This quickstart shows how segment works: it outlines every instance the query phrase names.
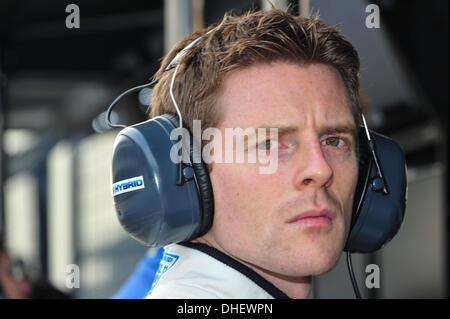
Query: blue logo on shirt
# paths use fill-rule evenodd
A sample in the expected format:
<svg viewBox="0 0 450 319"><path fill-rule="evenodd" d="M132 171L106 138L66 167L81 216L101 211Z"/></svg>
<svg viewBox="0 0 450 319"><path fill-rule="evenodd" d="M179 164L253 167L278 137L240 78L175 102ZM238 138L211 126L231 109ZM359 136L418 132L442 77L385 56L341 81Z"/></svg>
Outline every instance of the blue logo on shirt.
<svg viewBox="0 0 450 319"><path fill-rule="evenodd" d="M155 278L152 284L152 286L148 294L152 294L151 293L159 280L160 277L175 264L179 257L179 256L170 253L164 252L164 254L161 260L157 271L155 275Z"/></svg>

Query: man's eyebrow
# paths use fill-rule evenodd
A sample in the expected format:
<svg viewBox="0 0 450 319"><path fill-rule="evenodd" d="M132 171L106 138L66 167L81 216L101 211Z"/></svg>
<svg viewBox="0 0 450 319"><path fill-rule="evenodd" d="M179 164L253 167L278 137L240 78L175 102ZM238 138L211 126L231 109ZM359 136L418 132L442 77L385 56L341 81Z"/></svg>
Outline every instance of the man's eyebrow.
<svg viewBox="0 0 450 319"><path fill-rule="evenodd" d="M266 129L267 134L269 135L270 131L270 129L277 129L277 133L278 137L280 137L286 134L292 133L298 131L298 127L297 126L287 125L280 125L275 124L271 125L265 125L259 126L259 128Z"/></svg>
<svg viewBox="0 0 450 319"><path fill-rule="evenodd" d="M350 123L335 123L337 124L332 124L319 128L319 135L328 134L338 134L336 133L344 134L348 134L355 138L356 136L356 128L354 124ZM265 124L258 127L258 129L265 129L266 135L268 137L270 133L270 129L277 129L277 135L279 139L284 135L294 133L299 130L299 126L291 125L279 124L273 123L275 124ZM248 138L246 135L244 138L245 143L247 143Z"/></svg>
<svg viewBox="0 0 450 319"><path fill-rule="evenodd" d="M334 124L325 126L319 129L320 134L327 134L340 133L349 134L353 136L354 138L356 135L356 128L354 124L347 123L344 123L340 124Z"/></svg>
<svg viewBox="0 0 450 319"><path fill-rule="evenodd" d="M349 134L355 136L356 134L356 128L354 124L350 123L338 123L334 124L330 124L319 128L319 133L321 134L344 133ZM299 127L292 125L279 125L276 124L272 125L263 125L259 128L265 128L268 132L270 128L276 128L278 131L278 136L280 136L298 131Z"/></svg>

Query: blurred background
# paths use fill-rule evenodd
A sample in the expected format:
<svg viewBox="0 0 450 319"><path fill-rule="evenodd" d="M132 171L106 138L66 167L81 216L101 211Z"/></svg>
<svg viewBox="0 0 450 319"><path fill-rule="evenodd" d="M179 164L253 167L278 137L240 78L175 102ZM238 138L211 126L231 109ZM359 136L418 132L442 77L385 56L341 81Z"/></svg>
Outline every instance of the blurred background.
<svg viewBox="0 0 450 319"><path fill-rule="evenodd" d="M110 163L113 143L117 130L106 129L103 113L115 97L127 88L147 82L157 69L160 61L170 46L192 31L219 22L225 12L242 13L251 8L266 10L271 7L267 1L208 0L58 1L27 1L1 0L0 5L0 142L1 146L0 197L0 241L16 266L15 276L33 282L43 281L72 298L110 298L123 285L147 250L123 231L116 218L110 191ZM271 1L273 5L304 16L317 11L325 22L338 26L346 38L355 45L361 57L361 88L370 127L396 140L405 151L408 168L408 202L405 222L396 237L381 251L368 255L354 255L353 264L362 294L367 298L448 298L448 13L448 1L352 0ZM334 270L314 279L312 298L354 298L344 258ZM113 121L130 124L144 120L147 106L151 98L151 91L144 90L125 99L112 115ZM368 289L364 286L368 264L378 264L381 277L380 288ZM79 6L80 28L66 28L67 7L71 2ZM379 28L367 28L368 4L377 4L380 16ZM68 265L79 265L80 288L67 286Z"/></svg>

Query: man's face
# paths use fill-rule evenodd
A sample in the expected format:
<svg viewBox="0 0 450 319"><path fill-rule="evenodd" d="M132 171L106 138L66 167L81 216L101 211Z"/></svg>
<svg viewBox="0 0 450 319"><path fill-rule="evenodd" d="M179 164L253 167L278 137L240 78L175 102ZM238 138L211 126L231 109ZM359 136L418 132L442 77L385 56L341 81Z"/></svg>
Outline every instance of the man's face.
<svg viewBox="0 0 450 319"><path fill-rule="evenodd" d="M217 106L222 111L222 121L219 127L224 137L226 128L258 128L267 127L278 128L278 141L257 144L277 148L278 165L275 174L260 174L259 163L213 163L211 174L215 203L215 214L212 228L203 238L212 245L248 265L267 272L289 276L306 276L320 274L328 271L335 266L342 251L349 229L354 193L357 181L357 161L355 151L355 124L347 101L345 88L338 73L329 66L318 64L303 66L281 62L267 64L259 64L233 72L225 79ZM304 214L314 214L322 216L306 218Z"/></svg>

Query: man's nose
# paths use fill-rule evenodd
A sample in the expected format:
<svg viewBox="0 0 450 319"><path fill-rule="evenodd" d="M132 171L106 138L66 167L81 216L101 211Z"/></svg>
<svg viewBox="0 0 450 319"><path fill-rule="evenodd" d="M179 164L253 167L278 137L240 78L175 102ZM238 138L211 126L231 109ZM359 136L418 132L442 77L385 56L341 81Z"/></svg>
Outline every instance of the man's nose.
<svg viewBox="0 0 450 319"><path fill-rule="evenodd" d="M318 140L311 141L302 147L298 161L294 182L295 187L300 190L311 187L315 187L319 188L330 183L333 175L333 171L325 156Z"/></svg>

